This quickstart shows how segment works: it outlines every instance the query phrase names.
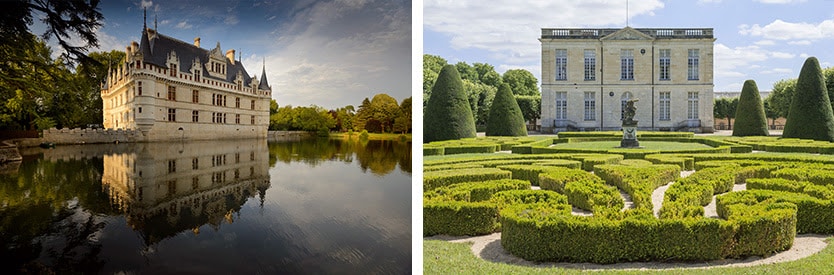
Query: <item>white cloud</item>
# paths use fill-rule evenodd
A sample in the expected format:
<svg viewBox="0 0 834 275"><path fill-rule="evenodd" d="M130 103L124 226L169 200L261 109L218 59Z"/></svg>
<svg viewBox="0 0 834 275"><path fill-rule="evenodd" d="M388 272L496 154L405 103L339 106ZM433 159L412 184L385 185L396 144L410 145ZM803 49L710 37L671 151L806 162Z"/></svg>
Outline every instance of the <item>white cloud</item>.
<svg viewBox="0 0 834 275"><path fill-rule="evenodd" d="M759 72L762 74L771 74L784 75L787 77L794 74L792 69L786 68L771 68L773 69L766 70Z"/></svg>
<svg viewBox="0 0 834 275"><path fill-rule="evenodd" d="M797 55L791 53L777 52L770 52L770 56L774 58L787 59L793 58Z"/></svg>
<svg viewBox="0 0 834 275"><path fill-rule="evenodd" d="M799 54L799 57L805 59L809 57L810 57L810 55L806 53L803 53Z"/></svg>
<svg viewBox="0 0 834 275"><path fill-rule="evenodd" d="M815 40L834 37L834 20L825 20L817 24L803 23L798 23L786 22L778 19L764 26L757 24L751 26L744 24L739 26L739 34L745 35L762 37L771 40Z"/></svg>
<svg viewBox="0 0 834 275"><path fill-rule="evenodd" d="M142 0L140 3L140 7L143 8L149 8L153 6L153 1L148 1Z"/></svg>
<svg viewBox="0 0 834 275"><path fill-rule="evenodd" d="M723 1L721 0L698 0L698 3L701 4L707 4L716 3L720 3Z"/></svg>
<svg viewBox="0 0 834 275"><path fill-rule="evenodd" d="M775 42L771 40L761 40L756 42L753 44L760 46L770 46L775 45Z"/></svg>
<svg viewBox="0 0 834 275"><path fill-rule="evenodd" d="M716 77L743 77L748 75L744 72L756 65L752 63L766 61L772 54L765 50L764 50L757 46L751 46L730 48L723 44L716 44L714 47L714 71Z"/></svg>
<svg viewBox="0 0 834 275"><path fill-rule="evenodd" d="M796 41L791 41L787 43L790 45L811 45L812 43L811 41L807 40L800 40Z"/></svg>
<svg viewBox="0 0 834 275"><path fill-rule="evenodd" d="M239 19L234 15L229 15L224 19L224 23L228 25L236 25L238 22L239 24Z"/></svg>
<svg viewBox="0 0 834 275"><path fill-rule="evenodd" d="M184 21L182 21L175 25L176 28L181 29L190 29L194 26Z"/></svg>
<svg viewBox="0 0 834 275"><path fill-rule="evenodd" d="M799 3L806 2L806 0L756 0L756 2L758 2L766 4L784 4Z"/></svg>
<svg viewBox="0 0 834 275"><path fill-rule="evenodd" d="M492 64L498 68L514 66L527 67L534 63L539 62L541 53L540 43L536 40L541 34L541 28L556 27L595 27L617 25L626 25L625 1L614 2L603 0L579 1L564 0L554 1L538 1L522 5L513 0L492 1L488 4L475 0L446 1L442 0L426 0L423 4L423 29L445 34L451 37L451 47L455 49L479 49L493 53L503 64ZM641 15L654 15L654 11L663 8L664 4L658 0L632 1L628 8L630 17Z"/></svg>

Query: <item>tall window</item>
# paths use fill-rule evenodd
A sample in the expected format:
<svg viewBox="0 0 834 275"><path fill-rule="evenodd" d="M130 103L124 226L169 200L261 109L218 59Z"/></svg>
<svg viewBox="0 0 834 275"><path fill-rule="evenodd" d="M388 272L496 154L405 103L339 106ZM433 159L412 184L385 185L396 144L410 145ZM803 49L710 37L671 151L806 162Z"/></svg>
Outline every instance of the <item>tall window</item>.
<svg viewBox="0 0 834 275"><path fill-rule="evenodd" d="M621 116L620 120L624 119L624 116L628 100L632 98L632 94L629 92L625 92L621 97Z"/></svg>
<svg viewBox="0 0 834 275"><path fill-rule="evenodd" d="M689 49L688 52L688 80L699 80L699 50L697 49Z"/></svg>
<svg viewBox="0 0 834 275"><path fill-rule="evenodd" d="M200 78L201 72L199 71L195 71L195 73L194 78L196 82L200 82Z"/></svg>
<svg viewBox="0 0 834 275"><path fill-rule="evenodd" d="M660 70L659 80L670 80L671 53L671 49L659 49L659 72Z"/></svg>
<svg viewBox="0 0 834 275"><path fill-rule="evenodd" d="M659 97L659 120L663 121L667 121L671 120L670 113L672 112L670 111L671 101L670 92L660 92Z"/></svg>
<svg viewBox="0 0 834 275"><path fill-rule="evenodd" d="M255 108L255 100L251 100L251 109L254 110Z"/></svg>
<svg viewBox="0 0 834 275"><path fill-rule="evenodd" d="M175 122L176 120L176 109L172 108L169 108L167 113L168 115L167 120L171 122Z"/></svg>
<svg viewBox="0 0 834 275"><path fill-rule="evenodd" d="M687 119L694 120L694 119L698 119L698 111L699 103L698 92L688 92L687 117Z"/></svg>
<svg viewBox="0 0 834 275"><path fill-rule="evenodd" d="M176 77L177 75L177 65L172 63L171 65L170 63L170 76Z"/></svg>
<svg viewBox="0 0 834 275"><path fill-rule="evenodd" d="M585 92L584 95L584 120L587 121L591 121L595 120L595 92Z"/></svg>
<svg viewBox="0 0 834 275"><path fill-rule="evenodd" d="M633 50L627 49L629 50L621 50L621 80L634 80L634 61Z"/></svg>
<svg viewBox="0 0 834 275"><path fill-rule="evenodd" d="M137 82L138 91L138 95L141 96L143 92L142 86L142 82L140 81Z"/></svg>
<svg viewBox="0 0 834 275"><path fill-rule="evenodd" d="M240 124L240 114L235 114L235 124Z"/></svg>
<svg viewBox="0 0 834 275"><path fill-rule="evenodd" d="M555 95L556 96L555 105L556 110L555 115L555 119L558 120L563 120L567 119L567 101L566 92L556 92Z"/></svg>
<svg viewBox="0 0 834 275"><path fill-rule="evenodd" d="M199 111L195 110L193 111L192 112L192 122L199 122Z"/></svg>
<svg viewBox="0 0 834 275"><path fill-rule="evenodd" d="M591 49L585 49L584 52L584 79L587 81L595 80L595 69L596 57L595 50Z"/></svg>
<svg viewBox="0 0 834 275"><path fill-rule="evenodd" d="M250 117L250 124L254 125L255 123L255 116L253 115L251 116Z"/></svg>
<svg viewBox="0 0 834 275"><path fill-rule="evenodd" d="M234 107L239 108L240 108L240 101L241 101L239 97L236 97L236 101L235 102L236 106Z"/></svg>
<svg viewBox="0 0 834 275"><path fill-rule="evenodd" d="M199 90L193 90L192 93L192 102L195 103L199 103Z"/></svg>
<svg viewBox="0 0 834 275"><path fill-rule="evenodd" d="M176 101L176 87L174 86L168 86L168 92L167 96L168 100Z"/></svg>
<svg viewBox="0 0 834 275"><path fill-rule="evenodd" d="M567 80L567 49L557 49L555 59L555 80Z"/></svg>

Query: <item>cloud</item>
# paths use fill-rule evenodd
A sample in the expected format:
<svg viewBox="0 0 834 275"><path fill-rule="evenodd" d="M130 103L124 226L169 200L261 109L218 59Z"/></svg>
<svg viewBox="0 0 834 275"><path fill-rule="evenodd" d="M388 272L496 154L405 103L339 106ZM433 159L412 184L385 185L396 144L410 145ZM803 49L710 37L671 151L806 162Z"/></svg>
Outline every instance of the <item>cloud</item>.
<svg viewBox="0 0 834 275"><path fill-rule="evenodd" d="M796 41L791 41L787 43L790 45L811 45L812 43L811 41L807 40L800 40Z"/></svg>
<svg viewBox="0 0 834 275"><path fill-rule="evenodd" d="M766 70L759 72L762 74L771 74L788 75L792 75L794 74L792 69L784 68L771 68L773 69Z"/></svg>
<svg viewBox="0 0 834 275"><path fill-rule="evenodd" d="M240 22L236 15L229 15L224 19L224 23L228 25L235 25Z"/></svg>
<svg viewBox="0 0 834 275"><path fill-rule="evenodd" d="M451 37L451 48L456 49L475 49L487 51L495 55L502 64L493 64L496 68L513 67L528 67L541 61L541 46L537 39L541 34L541 28L554 27L597 27L615 25L622 25L626 24L625 2L616 2L600 0L582 1L561 0L557 1L539 1L521 5L512 0L491 1L487 6L482 1L472 0L451 1L435 0L425 0L423 7L423 21L424 31L433 31ZM630 17L642 15L654 15L654 11L663 8L664 4L657 0L632 1L628 8ZM541 68L536 68L533 73L539 72Z"/></svg>
<svg viewBox="0 0 834 275"><path fill-rule="evenodd" d="M194 26L184 21L182 21L175 25L176 28L181 29L190 29Z"/></svg>
<svg viewBox="0 0 834 275"><path fill-rule="evenodd" d="M697 2L700 4L707 4L716 3L720 3L723 1L721 0L698 0Z"/></svg>
<svg viewBox="0 0 834 275"><path fill-rule="evenodd" d="M756 0L754 1L766 4L784 4L799 3L806 2L806 0Z"/></svg>
<svg viewBox="0 0 834 275"><path fill-rule="evenodd" d="M771 40L761 40L756 42L753 44L760 46L770 46L775 45L775 42Z"/></svg>
<svg viewBox="0 0 834 275"><path fill-rule="evenodd" d="M834 20L825 20L817 24L805 23L798 23L786 22L778 19L762 27L758 24L750 25L744 24L739 26L739 34L760 37L771 40L816 40L834 37Z"/></svg>
<svg viewBox="0 0 834 275"><path fill-rule="evenodd" d="M769 52L770 56L774 58L786 59L790 59L795 57L796 55L791 53L777 52Z"/></svg>
<svg viewBox="0 0 834 275"><path fill-rule="evenodd" d="M140 7L143 8L149 8L153 6L153 1L148 1L142 0L140 3Z"/></svg>
<svg viewBox="0 0 834 275"><path fill-rule="evenodd" d="M289 20L277 27L274 36L263 41L265 48L272 49L265 54L267 75L273 90L273 96L280 105L306 106L312 104L332 109L349 105L358 105L366 97L370 98L379 93L386 93L400 101L411 95L411 17L410 4L400 1L338 1L334 2L316 2L298 9ZM244 57L244 64L260 64L263 56L253 56Z"/></svg>

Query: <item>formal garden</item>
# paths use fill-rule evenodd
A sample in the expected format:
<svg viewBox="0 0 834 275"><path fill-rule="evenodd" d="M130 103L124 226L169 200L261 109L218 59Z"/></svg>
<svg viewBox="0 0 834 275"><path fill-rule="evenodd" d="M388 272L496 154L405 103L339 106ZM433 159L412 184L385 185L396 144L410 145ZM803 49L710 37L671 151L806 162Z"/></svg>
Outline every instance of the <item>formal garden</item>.
<svg viewBox="0 0 834 275"><path fill-rule="evenodd" d="M616 273L639 272L643 269L665 269L661 272L680 273L680 268L719 268L686 270L690 273L776 273L819 274L834 271L834 248L828 245L834 230L834 119L816 58L809 58L802 70L783 135L769 136L758 88L752 80L745 82L739 104L736 127L732 136L697 135L687 132L619 131L607 132L562 132L554 136L527 136L526 132L501 131L490 135L490 128L503 128L518 118L517 106L492 109L503 113L487 123L486 137L476 137L469 110L453 103L464 101L454 68L442 68L425 113L424 130L423 206L424 266L425 273L473 273L482 274L578 272L587 269L601 269ZM629 118L623 121L623 129L638 125Z"/></svg>

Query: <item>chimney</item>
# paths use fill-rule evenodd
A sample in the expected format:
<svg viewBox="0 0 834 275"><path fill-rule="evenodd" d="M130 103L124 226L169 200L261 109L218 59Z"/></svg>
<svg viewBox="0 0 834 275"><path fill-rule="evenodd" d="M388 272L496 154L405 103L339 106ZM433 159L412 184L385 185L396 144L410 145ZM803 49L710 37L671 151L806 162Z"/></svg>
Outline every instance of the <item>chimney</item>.
<svg viewBox="0 0 834 275"><path fill-rule="evenodd" d="M200 47L200 37L196 37L195 39L194 37L194 46L199 47Z"/></svg>
<svg viewBox="0 0 834 275"><path fill-rule="evenodd" d="M125 53L126 53L127 56L131 56L133 54L131 50L132 50L132 47L131 46L127 46L126 49Z"/></svg>
<svg viewBox="0 0 834 275"><path fill-rule="evenodd" d="M131 52L136 53L137 51L138 53L139 45L136 41L132 41L131 46Z"/></svg>
<svg viewBox="0 0 834 275"><path fill-rule="evenodd" d="M230 49L226 51L226 54L227 60L228 58L233 66L235 63L235 58L234 60L235 55L235 51L234 49Z"/></svg>

